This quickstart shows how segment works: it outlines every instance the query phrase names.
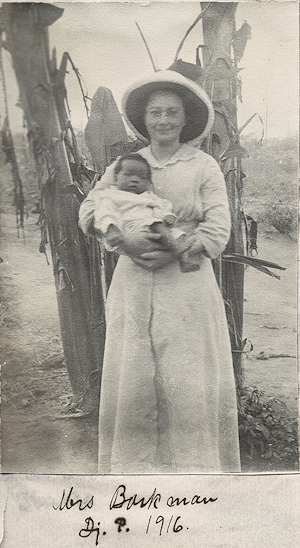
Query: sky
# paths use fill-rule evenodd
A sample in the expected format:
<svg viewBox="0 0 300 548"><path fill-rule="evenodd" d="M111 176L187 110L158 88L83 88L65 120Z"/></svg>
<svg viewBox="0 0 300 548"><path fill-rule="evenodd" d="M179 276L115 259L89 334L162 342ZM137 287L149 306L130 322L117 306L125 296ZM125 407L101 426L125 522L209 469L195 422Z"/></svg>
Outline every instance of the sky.
<svg viewBox="0 0 300 548"><path fill-rule="evenodd" d="M153 72L150 60L134 21L139 23L154 59L160 69L165 69L172 64L178 46L186 31L200 12L200 2L159 2L85 2L55 3L64 9L63 16L50 27L50 45L56 47L58 63L64 51L68 51L83 78L85 88L91 98L100 85L111 89L120 108L122 95L127 86L143 74ZM239 2L236 14L236 25L238 29L246 19L252 28L252 38L248 41L243 59L240 64L243 87L243 104L238 104L238 114L240 127L253 113L258 113L263 120L268 138L294 136L298 130L298 3L293 1L277 2ZM83 130L87 120L79 88L72 70L66 79L73 126ZM190 34L181 51L180 57L187 62L195 62L195 48L202 43L201 21ZM259 139L261 134L261 124L257 116L244 132L251 133Z"/></svg>

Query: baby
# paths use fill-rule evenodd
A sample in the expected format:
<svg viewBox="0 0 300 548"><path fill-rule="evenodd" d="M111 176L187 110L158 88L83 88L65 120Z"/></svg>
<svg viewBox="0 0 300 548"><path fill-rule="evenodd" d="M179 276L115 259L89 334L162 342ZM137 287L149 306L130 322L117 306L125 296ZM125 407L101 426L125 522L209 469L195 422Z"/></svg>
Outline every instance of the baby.
<svg viewBox="0 0 300 548"><path fill-rule="evenodd" d="M187 272L199 270L200 266L189 257L188 250L192 244L187 245L185 233L173 226L177 218L172 211L172 204L167 200L161 198L148 189L152 187L150 166L146 160L138 154L131 153L120 157L117 162L114 173L115 184L104 190L99 191L94 213L94 229L103 236L105 246L110 252L121 246L124 239L123 232L130 232L146 229L160 234L160 241L166 249L172 251L177 258L182 272Z"/></svg>

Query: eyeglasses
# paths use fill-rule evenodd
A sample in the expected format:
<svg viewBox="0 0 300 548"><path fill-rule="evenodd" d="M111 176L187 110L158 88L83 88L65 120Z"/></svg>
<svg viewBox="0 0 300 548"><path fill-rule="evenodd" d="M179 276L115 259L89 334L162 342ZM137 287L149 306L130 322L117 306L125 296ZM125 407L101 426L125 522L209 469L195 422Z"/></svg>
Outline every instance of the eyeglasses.
<svg viewBox="0 0 300 548"><path fill-rule="evenodd" d="M158 119L162 117L163 115L167 118L172 119L174 119L178 117L184 113L184 110L175 108L171 107L173 108L168 108L164 110L159 108L151 109L148 112L146 109L146 116L150 117L154 119Z"/></svg>

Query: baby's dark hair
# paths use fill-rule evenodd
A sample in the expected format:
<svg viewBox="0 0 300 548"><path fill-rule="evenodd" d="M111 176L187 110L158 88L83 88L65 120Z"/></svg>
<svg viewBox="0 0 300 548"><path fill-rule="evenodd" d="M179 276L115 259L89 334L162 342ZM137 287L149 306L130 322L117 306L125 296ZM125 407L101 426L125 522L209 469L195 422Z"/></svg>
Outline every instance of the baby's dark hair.
<svg viewBox="0 0 300 548"><path fill-rule="evenodd" d="M129 153L121 156L118 159L114 170L115 176L121 171L123 162L127 160L130 160L137 161L144 164L147 168L147 173L149 181L151 181L151 169L149 164L146 159L139 154L137 153Z"/></svg>

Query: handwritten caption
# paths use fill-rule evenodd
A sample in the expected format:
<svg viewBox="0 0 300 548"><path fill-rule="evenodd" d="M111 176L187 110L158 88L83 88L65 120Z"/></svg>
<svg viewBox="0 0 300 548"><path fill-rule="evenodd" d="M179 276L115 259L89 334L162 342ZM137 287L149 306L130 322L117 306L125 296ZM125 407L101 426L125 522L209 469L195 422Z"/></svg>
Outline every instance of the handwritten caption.
<svg viewBox="0 0 300 548"><path fill-rule="evenodd" d="M127 494L126 485L122 484L117 487L110 500L108 507L109 511L123 510L127 517L118 515L115 519L116 514L112 515L112 525L115 532L120 533L124 532L129 534L130 528L128 524L131 515L126 513L135 507L147 510L152 510L152 513L145 520L145 525L143 533L148 534L151 532L156 533L160 536L164 534L173 533L177 534L190 528L182 521L182 516L173 514L170 516L157 515L161 508L168 508L179 509L188 506L201 505L203 506L217 501L219 497L203 497L196 494L191 497L183 497L169 496L164 499L155 487L150 497L140 496L136 493L132 495ZM63 489L62 495L59 504L51 507L56 511L78 510L80 512L92 510L95 500L95 495L93 495L86 501L73 495L74 487L71 487L69 490ZM98 546L100 537L104 538L109 531L109 527L105 526L91 516L84 519L85 525L78 532L79 537L84 538L93 538L95 542L95 546Z"/></svg>

